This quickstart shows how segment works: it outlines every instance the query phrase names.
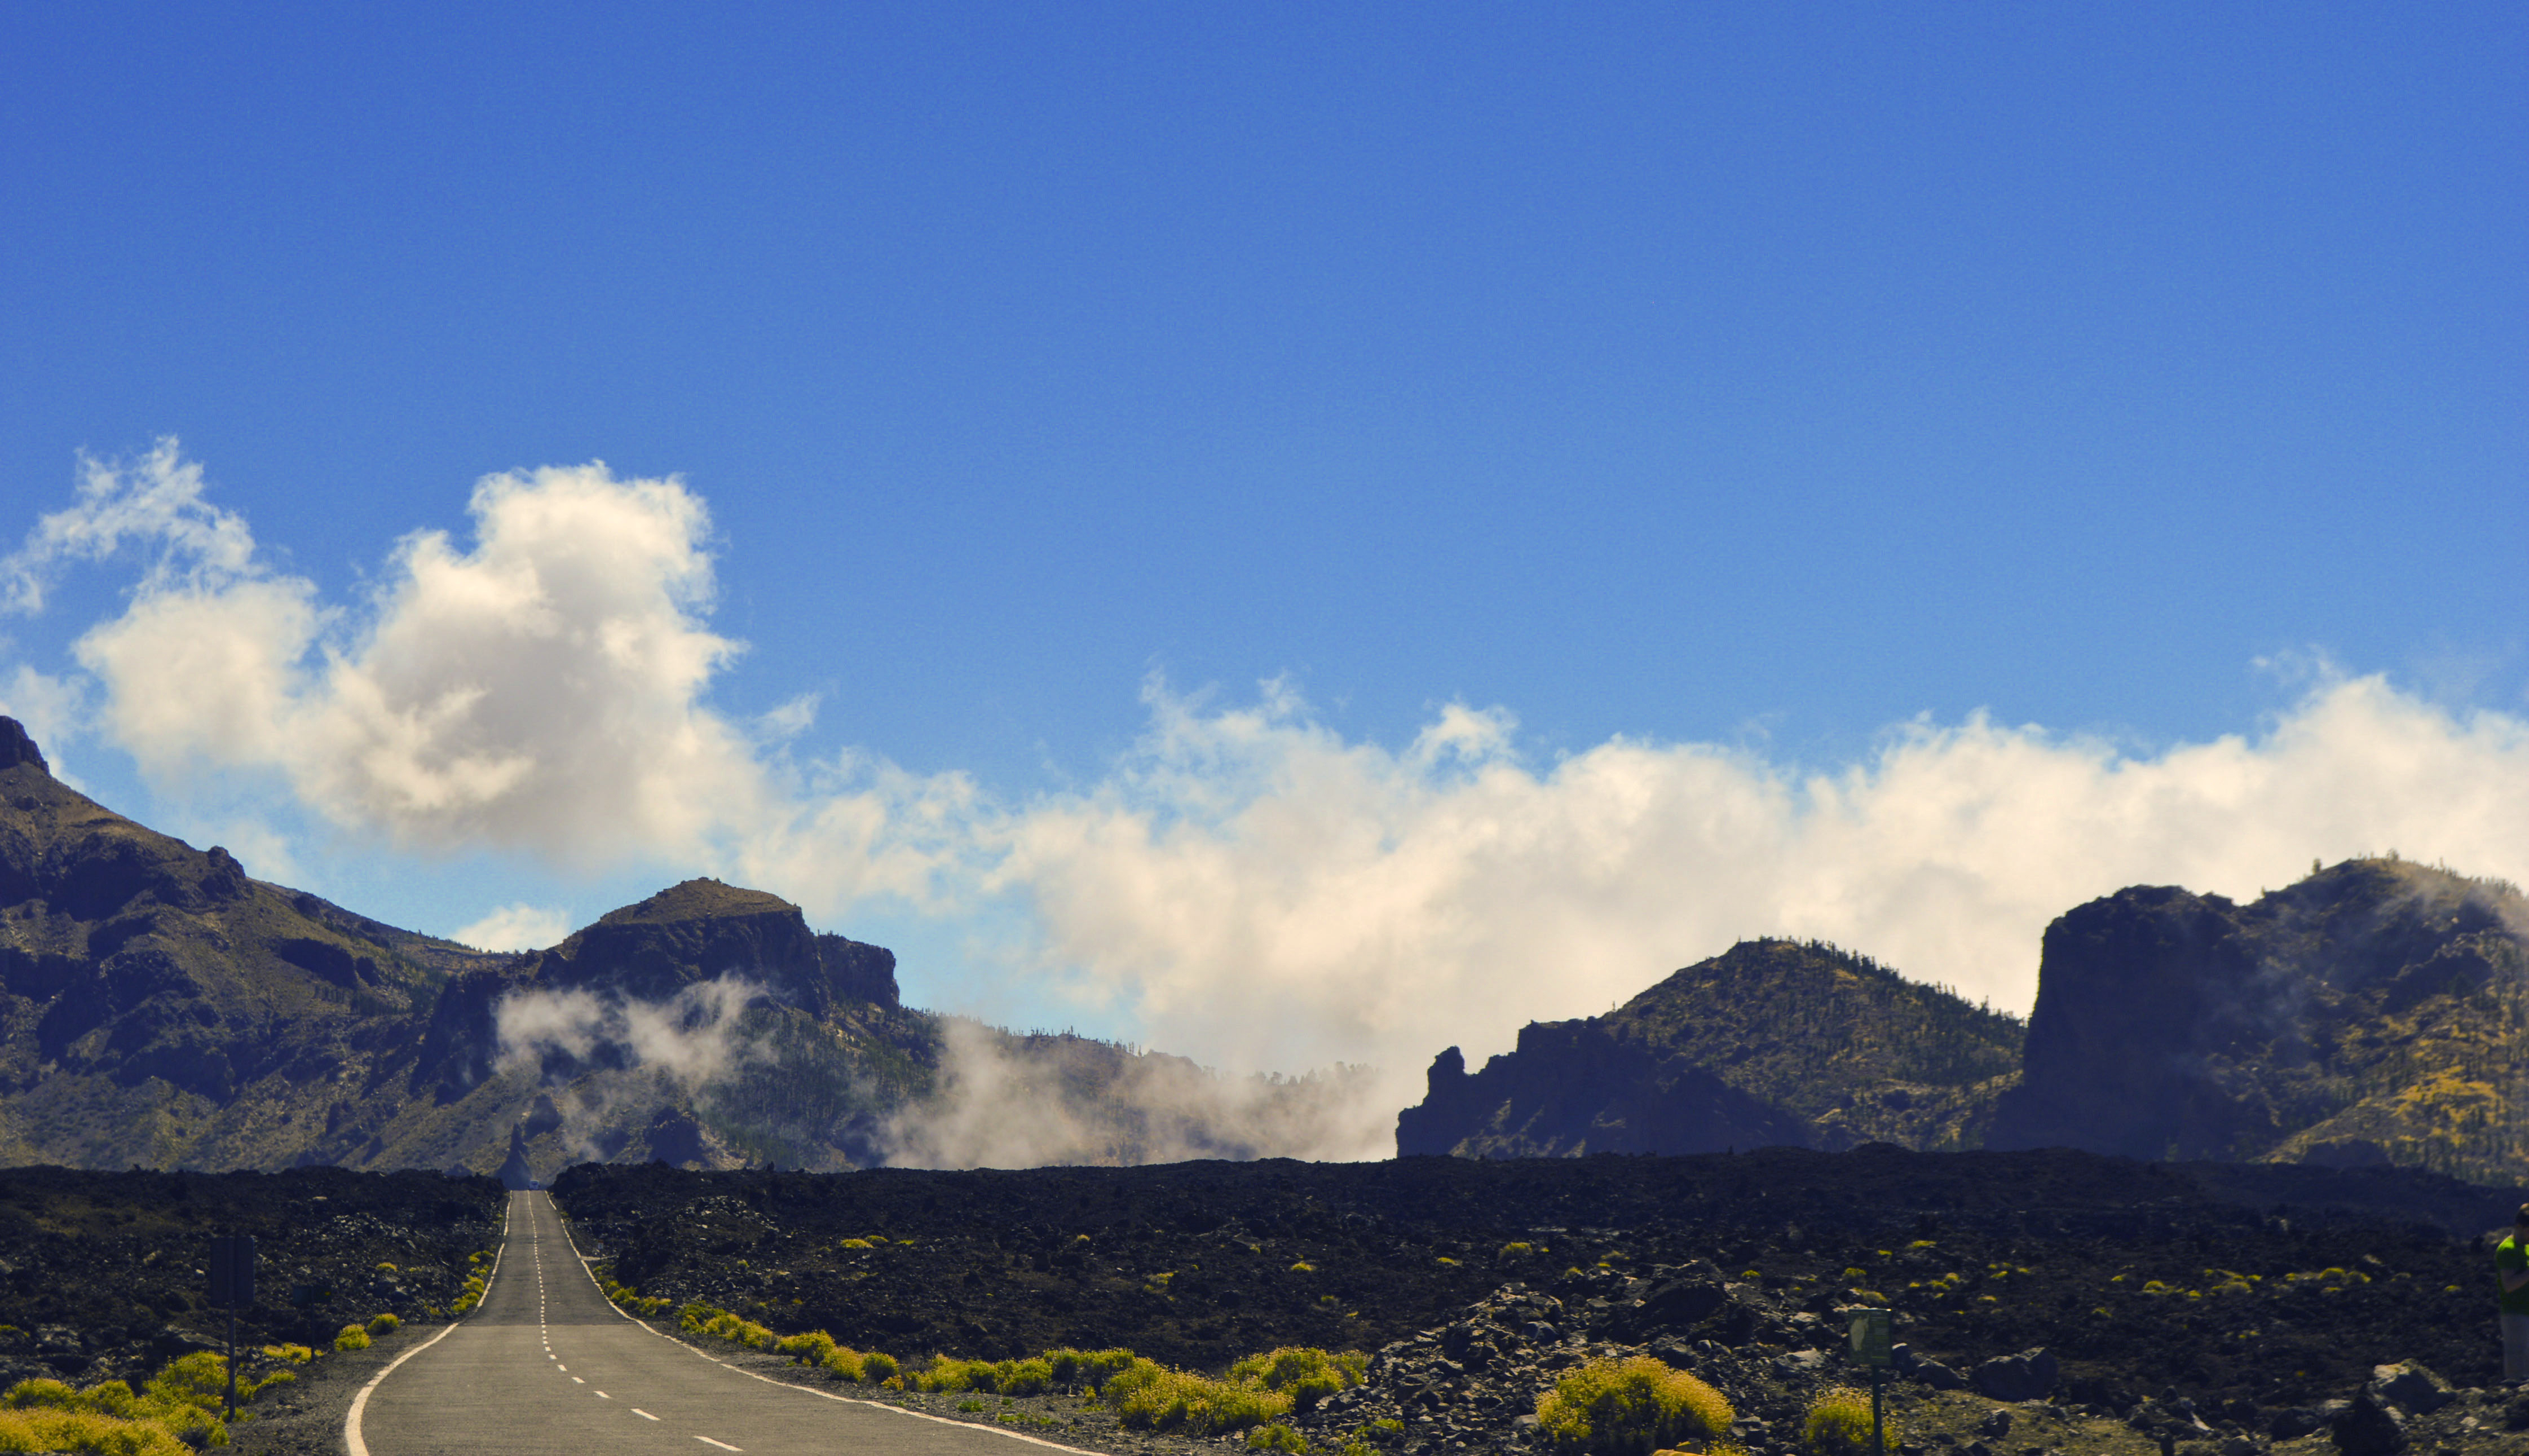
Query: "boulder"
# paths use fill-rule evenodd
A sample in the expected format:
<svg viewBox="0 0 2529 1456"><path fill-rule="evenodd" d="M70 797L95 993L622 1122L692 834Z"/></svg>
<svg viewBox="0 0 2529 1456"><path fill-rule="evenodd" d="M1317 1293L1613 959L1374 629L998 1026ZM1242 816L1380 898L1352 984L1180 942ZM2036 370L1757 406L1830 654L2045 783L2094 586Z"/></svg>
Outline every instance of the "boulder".
<svg viewBox="0 0 2529 1456"><path fill-rule="evenodd" d="M2378 1404L2401 1410L2411 1416L2426 1415L2441 1409L2456 1399L2456 1392L2449 1382L2419 1363L2409 1361L2374 1367L2372 1379L2365 1387Z"/></svg>
<svg viewBox="0 0 2529 1456"><path fill-rule="evenodd" d="M2059 1361L2045 1348L2034 1348L2018 1354L1990 1359L1977 1366L1971 1375L1972 1384L1978 1392L1991 1399L2014 1402L2041 1399L2053 1390L2060 1374Z"/></svg>
<svg viewBox="0 0 2529 1456"><path fill-rule="evenodd" d="M2392 1456L2407 1444L2403 1421L2395 1409L2381 1401L2368 1386L2331 1422L2331 1437L2343 1456Z"/></svg>

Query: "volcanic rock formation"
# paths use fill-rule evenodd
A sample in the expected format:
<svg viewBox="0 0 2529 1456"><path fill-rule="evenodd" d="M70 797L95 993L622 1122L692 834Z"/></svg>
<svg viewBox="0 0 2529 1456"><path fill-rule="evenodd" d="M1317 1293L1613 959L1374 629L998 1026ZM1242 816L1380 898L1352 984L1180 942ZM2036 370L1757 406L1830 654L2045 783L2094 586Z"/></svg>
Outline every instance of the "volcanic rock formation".
<svg viewBox="0 0 2529 1456"><path fill-rule="evenodd" d="M1571 1156L1596 1152L1686 1153L1773 1145L1843 1148L1877 1139L1919 1148L1973 1145L1997 1088L2017 1064L2021 1026L2016 1019L1973 1006L1940 988L1910 983L1861 956L1817 944L1757 940L1676 973L1606 1016L1523 1027L1515 1050L1471 1075L1455 1047L1434 1059L1426 1100L1398 1117L1398 1153L1506 1158Z"/></svg>
<svg viewBox="0 0 2529 1456"><path fill-rule="evenodd" d="M2529 906L2512 887L2392 858L2346 861L2244 906L2173 888L2133 888L2069 912L2048 928L2020 1086L2003 1095L1991 1138L1995 1147L2065 1145L2142 1157L2419 1164L2496 1181L2516 1177L2529 1152Z"/></svg>

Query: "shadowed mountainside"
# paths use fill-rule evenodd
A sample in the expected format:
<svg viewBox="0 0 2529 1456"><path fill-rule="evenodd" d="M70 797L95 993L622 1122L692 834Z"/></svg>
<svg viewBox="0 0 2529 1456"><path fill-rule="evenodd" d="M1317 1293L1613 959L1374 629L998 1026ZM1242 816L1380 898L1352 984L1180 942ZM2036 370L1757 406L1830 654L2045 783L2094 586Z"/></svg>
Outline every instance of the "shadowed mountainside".
<svg viewBox="0 0 2529 1456"><path fill-rule="evenodd" d="M891 951L810 930L797 907L769 893L698 878L613 911L545 951L496 955L382 924L289 888L253 880L224 848L199 850L114 813L58 782L19 723L0 717L0 1163L159 1168L407 1167L494 1172L520 1184L583 1159L835 1168L913 1159L1116 1161L1290 1151L1347 1093L1344 1079L1236 1083L1178 1059L1074 1037L1027 1037L901 1006ZM1043 1137L1028 1149L996 1136L1017 1109Z"/></svg>
<svg viewBox="0 0 2529 1456"><path fill-rule="evenodd" d="M1434 1059L1426 1102L1399 1114L1398 1152L1499 1158L1577 1156L1589 1153L1695 1153L1779 1144L1841 1149L1878 1140L1928 1150L1976 1145L1998 1089L2013 1077L2023 1030L2018 1019L1969 1004L1943 989L1908 982L1865 958L1821 944L1754 941L1677 972L1605 1016L1524 1026L1515 1049L1471 1075L1455 1047Z"/></svg>
<svg viewBox="0 0 2529 1456"><path fill-rule="evenodd" d="M2021 1025L1830 947L1757 941L1677 973L1607 1016L1523 1028L1516 1050L1470 1076L1454 1047L1434 1060L1426 1101L1399 1115L1399 1152L1504 1158L1603 1152L1691 1153L1778 1142L1836 1150L1875 1139L1919 1149L2070 1147L2139 1158L2414 1165L2498 1183L2517 1178L2529 1158L2529 904L2512 886L2392 858L2348 860L2245 905L2174 888L2130 888L2059 916L2046 932L2033 1018Z"/></svg>
<svg viewBox="0 0 2529 1456"><path fill-rule="evenodd" d="M2048 928L2022 1083L2001 1099L1992 1138L1995 1147L2065 1145L2151 1158L2419 1165L2493 1182L2515 1178L2529 1155L2529 905L2511 886L2391 858L2346 861L2246 905L2172 888L2132 888L2066 914Z"/></svg>

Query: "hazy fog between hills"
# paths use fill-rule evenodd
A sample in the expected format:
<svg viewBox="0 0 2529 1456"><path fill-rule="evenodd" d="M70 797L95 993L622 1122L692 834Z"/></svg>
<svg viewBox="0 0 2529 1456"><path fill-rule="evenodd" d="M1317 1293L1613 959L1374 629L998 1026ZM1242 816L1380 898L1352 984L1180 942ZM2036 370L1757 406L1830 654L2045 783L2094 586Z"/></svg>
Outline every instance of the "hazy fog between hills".
<svg viewBox="0 0 2529 1456"><path fill-rule="evenodd" d="M1148 1163L1272 1157L1353 1161L1392 1154L1395 1112L1371 1068L1337 1066L1298 1076L1221 1074L1180 1056L1066 1036L1013 1034L967 1018L942 1017L942 1058L934 1097L895 1107L878 1132L885 1164L936 1168ZM743 1012L771 993L742 974L726 973L657 1001L582 989L513 992L496 1009L503 1072L524 1073L552 1051L606 1068L551 1090L565 1144L589 1160L606 1160L598 1133L620 1108L650 1108L677 1093L708 1108L716 1089L780 1057L772 1038L749 1034Z"/></svg>
<svg viewBox="0 0 2529 1456"><path fill-rule="evenodd" d="M960 772L914 773L864 747L796 752L818 710L814 694L749 721L715 707L711 691L744 647L710 623L719 585L707 504L676 478L619 478L600 463L486 476L470 496L471 539L419 530L390 547L358 599L337 602L262 545L171 441L134 461L88 460L79 493L0 566L11 607L42 611L48 583L78 564L142 563L126 600L78 638L75 671L52 675L21 661L0 683L0 708L27 719L67 766L110 750L269 880L307 885L298 859L343 836L415 854L515 853L566 870L656 866L768 889L825 925L863 931L876 911L923 931L926 999L993 1019L1049 1019L1047 1008L1231 1071L1372 1065L1380 1085L1364 1105L1401 1106L1436 1050L1503 1051L1522 1022L1597 1014L1675 968L1761 935L1824 939L2017 1012L2030 1005L2041 930L2064 909L2133 884L2176 884L2244 899L2323 860L2386 851L2529 880L2529 725L2498 710L2460 711L2312 656L2257 664L2290 699L2253 733L2155 744L1969 716L1896 724L1850 763L1813 768L1765 745L1617 737L1546 758L1506 708L1447 702L1401 745L1347 739L1282 677L1240 702L1152 679L1140 739L1065 789L1003 793ZM946 1150L1037 1109L1023 1098L1004 1117L965 1116L907 1143ZM1017 1080L980 1064L961 1080L975 1108ZM1372 1146L1368 1117L1317 1121L1334 1146ZM479 923L492 906L461 906L445 923Z"/></svg>

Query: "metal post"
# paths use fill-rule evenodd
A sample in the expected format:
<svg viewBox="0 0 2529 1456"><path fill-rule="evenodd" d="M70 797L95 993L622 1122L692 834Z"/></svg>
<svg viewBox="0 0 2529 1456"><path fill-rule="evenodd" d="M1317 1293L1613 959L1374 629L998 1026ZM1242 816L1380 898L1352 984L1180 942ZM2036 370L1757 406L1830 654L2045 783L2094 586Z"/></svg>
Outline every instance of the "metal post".
<svg viewBox="0 0 2529 1456"><path fill-rule="evenodd" d="M237 1318L235 1306L233 1302L228 1309L228 1336L226 1409L226 1420L233 1423L235 1419L237 1394L236 1362Z"/></svg>
<svg viewBox="0 0 2529 1456"><path fill-rule="evenodd" d="M1873 1420L1873 1447L1878 1456L1886 1456L1882 1396L1883 1368L1875 1364L1871 1368L1871 1381Z"/></svg>

